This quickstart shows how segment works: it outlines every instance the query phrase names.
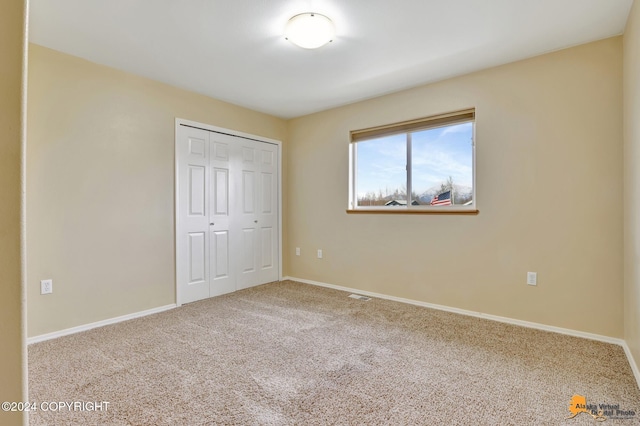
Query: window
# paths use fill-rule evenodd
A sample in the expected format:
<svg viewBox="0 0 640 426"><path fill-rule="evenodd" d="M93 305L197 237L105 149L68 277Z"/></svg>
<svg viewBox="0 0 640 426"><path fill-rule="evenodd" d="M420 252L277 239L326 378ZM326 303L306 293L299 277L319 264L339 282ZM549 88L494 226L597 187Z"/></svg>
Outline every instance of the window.
<svg viewBox="0 0 640 426"><path fill-rule="evenodd" d="M351 132L350 193L349 210L385 212L476 212L475 195L475 149L474 136L475 110L471 109L422 119Z"/></svg>

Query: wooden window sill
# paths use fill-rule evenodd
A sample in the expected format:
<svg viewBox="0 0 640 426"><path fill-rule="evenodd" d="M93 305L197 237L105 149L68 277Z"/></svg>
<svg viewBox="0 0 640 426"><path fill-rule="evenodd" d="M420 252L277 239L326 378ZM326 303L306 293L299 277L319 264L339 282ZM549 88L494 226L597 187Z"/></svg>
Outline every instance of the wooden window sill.
<svg viewBox="0 0 640 426"><path fill-rule="evenodd" d="M345 211L349 214L412 214L435 215L475 215L479 214L479 210L475 209L454 209L444 208L422 209L348 209Z"/></svg>

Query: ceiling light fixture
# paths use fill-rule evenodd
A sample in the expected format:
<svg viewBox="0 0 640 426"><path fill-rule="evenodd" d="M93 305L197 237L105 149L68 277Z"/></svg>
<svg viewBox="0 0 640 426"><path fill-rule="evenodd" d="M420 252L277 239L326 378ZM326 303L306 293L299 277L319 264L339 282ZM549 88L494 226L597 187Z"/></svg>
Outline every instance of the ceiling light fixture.
<svg viewBox="0 0 640 426"><path fill-rule="evenodd" d="M335 34L335 28L333 22L327 17L323 15L315 13L302 13L291 18L286 25L285 34L285 38L295 44L303 48L310 49L318 48L332 41Z"/></svg>

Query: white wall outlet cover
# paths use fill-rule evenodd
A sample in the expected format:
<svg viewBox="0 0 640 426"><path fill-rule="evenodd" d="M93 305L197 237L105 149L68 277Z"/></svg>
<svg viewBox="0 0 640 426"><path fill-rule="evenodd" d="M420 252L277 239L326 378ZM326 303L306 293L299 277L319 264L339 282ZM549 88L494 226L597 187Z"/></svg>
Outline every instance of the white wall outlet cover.
<svg viewBox="0 0 640 426"><path fill-rule="evenodd" d="M527 272L527 284L530 285L537 285L537 273L535 272Z"/></svg>
<svg viewBox="0 0 640 426"><path fill-rule="evenodd" d="M53 283L52 279L47 279L45 280L41 280L40 285L41 283L41 294L51 294L53 291Z"/></svg>
<svg viewBox="0 0 640 426"><path fill-rule="evenodd" d="M300 256L301 252L301 249L298 247L296 247L296 255L299 256Z"/></svg>
<svg viewBox="0 0 640 426"><path fill-rule="evenodd" d="M320 249L318 249L317 252L317 257L320 259L324 258L323 257L323 251Z"/></svg>

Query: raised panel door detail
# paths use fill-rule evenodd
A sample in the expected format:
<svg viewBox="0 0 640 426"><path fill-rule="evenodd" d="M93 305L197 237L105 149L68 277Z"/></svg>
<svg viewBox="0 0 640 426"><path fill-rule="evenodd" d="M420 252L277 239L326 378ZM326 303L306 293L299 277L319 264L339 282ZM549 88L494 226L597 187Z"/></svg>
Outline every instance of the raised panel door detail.
<svg viewBox="0 0 640 426"><path fill-rule="evenodd" d="M269 227L261 228L261 267L263 269L272 268L274 263L273 242L273 228Z"/></svg>
<svg viewBox="0 0 640 426"><path fill-rule="evenodd" d="M200 283L206 280L206 247L205 232L193 232L188 234L188 248L189 284L195 284Z"/></svg>
<svg viewBox="0 0 640 426"><path fill-rule="evenodd" d="M228 161L229 159L229 147L227 144L218 142L214 142L214 157L216 160L223 161Z"/></svg>
<svg viewBox="0 0 640 426"><path fill-rule="evenodd" d="M272 151L268 151L264 150L262 152L262 164L268 165L272 165L273 164L274 154Z"/></svg>
<svg viewBox="0 0 640 426"><path fill-rule="evenodd" d="M188 192L189 196L188 201L188 214L191 216L205 216L206 195L205 190L206 185L205 184L206 168L202 166L189 165L189 183Z"/></svg>
<svg viewBox="0 0 640 426"><path fill-rule="evenodd" d="M271 214L273 210L273 175L270 173L261 173L261 204L260 208L262 213L267 214Z"/></svg>
<svg viewBox="0 0 640 426"><path fill-rule="evenodd" d="M212 258L215 264L212 267L214 272L214 280L218 279L227 278L229 275L229 233L226 231L213 231L212 236L211 247L214 252Z"/></svg>
<svg viewBox="0 0 640 426"><path fill-rule="evenodd" d="M241 251L242 265L242 271L246 273L247 272L251 272L255 270L255 263L254 261L255 257L256 233L255 229L250 228L246 229L243 229L242 236L242 247Z"/></svg>
<svg viewBox="0 0 640 426"><path fill-rule="evenodd" d="M197 138L192 138L192 137L188 139L189 150L189 154L200 157L205 158L205 140Z"/></svg>
<svg viewBox="0 0 640 426"><path fill-rule="evenodd" d="M243 147L242 151L243 161L246 162L253 163L255 160L255 150L252 148L247 147Z"/></svg>
<svg viewBox="0 0 640 426"><path fill-rule="evenodd" d="M243 213L248 214L254 213L255 209L254 203L255 195L255 173L252 171L248 171L244 170L242 176L242 196L243 204L242 209Z"/></svg>
<svg viewBox="0 0 640 426"><path fill-rule="evenodd" d="M213 199L214 202L213 211L215 215L227 215L229 211L229 169L214 168L213 174L214 181L213 186L214 190Z"/></svg>

